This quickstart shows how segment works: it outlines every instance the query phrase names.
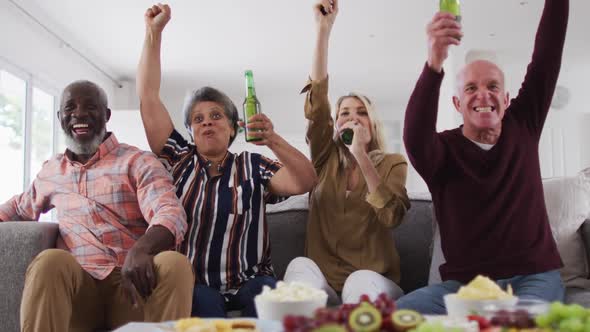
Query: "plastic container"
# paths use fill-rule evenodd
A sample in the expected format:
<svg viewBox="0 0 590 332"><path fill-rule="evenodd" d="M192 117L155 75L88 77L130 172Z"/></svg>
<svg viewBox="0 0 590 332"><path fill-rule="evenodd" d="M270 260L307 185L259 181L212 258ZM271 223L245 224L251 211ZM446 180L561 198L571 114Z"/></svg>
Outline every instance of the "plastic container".
<svg viewBox="0 0 590 332"><path fill-rule="evenodd" d="M285 316L290 315L313 317L315 312L318 308L322 308L326 307L327 299L327 293L326 296L321 298L316 298L309 300L287 301L280 301L268 299L260 296L254 297L258 318L264 320L273 320L282 321Z"/></svg>
<svg viewBox="0 0 590 332"><path fill-rule="evenodd" d="M448 315L452 317L465 317L469 315L476 315L485 316L485 314L496 310L507 309L514 307L518 301L518 297L512 297L504 299L494 300L472 300L459 298L456 294L449 294L444 296L444 300L447 312Z"/></svg>

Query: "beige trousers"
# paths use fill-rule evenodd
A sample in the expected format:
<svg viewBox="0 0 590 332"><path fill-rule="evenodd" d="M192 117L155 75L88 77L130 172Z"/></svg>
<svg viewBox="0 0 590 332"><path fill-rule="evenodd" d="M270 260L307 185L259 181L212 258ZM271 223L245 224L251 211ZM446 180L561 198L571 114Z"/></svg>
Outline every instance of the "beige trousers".
<svg viewBox="0 0 590 332"><path fill-rule="evenodd" d="M121 277L120 268L115 269L105 280L97 280L85 271L68 251L57 249L49 249L40 253L32 262L27 269L20 316L21 331L52 332L75 331L93 331L97 329L113 329L132 321L143 321L154 322L184 318L190 316L194 283L192 268L186 256L172 251L163 252L155 256L154 263L157 275L157 285L150 297L135 309L125 295L121 286Z"/></svg>

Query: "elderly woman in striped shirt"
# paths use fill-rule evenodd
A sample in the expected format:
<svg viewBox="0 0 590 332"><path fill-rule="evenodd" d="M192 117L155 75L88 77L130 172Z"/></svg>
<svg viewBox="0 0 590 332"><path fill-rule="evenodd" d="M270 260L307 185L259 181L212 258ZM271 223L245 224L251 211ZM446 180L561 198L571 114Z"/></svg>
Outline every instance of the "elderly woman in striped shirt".
<svg viewBox="0 0 590 332"><path fill-rule="evenodd" d="M195 144L188 143L174 128L170 117L159 96L161 71L160 66L160 52L162 31L170 18L170 7L159 4L148 9L145 16L146 36L137 76L138 92L141 102L141 113L151 151L157 154L172 174L177 188L177 192L187 212L189 228L182 249L193 264L196 280L192 311L192 316L211 317L224 317L227 310L242 310L242 316L256 316L253 297L261 291L263 285L274 286L275 281L271 263L268 228L265 217L265 203L277 203L286 196L305 193L311 190L317 178L311 162L274 131L271 121L264 115L255 115L255 127L263 130L256 134L262 139L255 144L268 146L280 161L274 161L255 153L243 152L239 154L229 153L228 148L235 138L238 128L238 115L236 107L225 94L213 88L205 87L193 92L185 102L184 111L185 124Z"/></svg>

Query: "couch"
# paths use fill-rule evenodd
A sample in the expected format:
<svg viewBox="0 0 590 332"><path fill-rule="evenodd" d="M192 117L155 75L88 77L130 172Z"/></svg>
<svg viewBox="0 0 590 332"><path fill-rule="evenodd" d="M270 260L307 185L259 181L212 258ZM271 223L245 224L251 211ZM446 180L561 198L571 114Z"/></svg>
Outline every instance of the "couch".
<svg viewBox="0 0 590 332"><path fill-rule="evenodd" d="M44 249L54 247L58 231L57 224L41 222L5 222L0 224L0 279L0 322L2 331L10 332L19 330L19 309L26 268L35 256ZM403 223L392 232L401 260L401 287L406 293L428 284L431 277L431 263L435 234L433 223L432 202L428 199L413 198L411 202L412 206L408 212ZM305 203L298 206L280 209L269 209L267 216L270 232L273 264L278 278L282 277L290 260L303 254L307 214ZM590 292L569 287L566 302L576 302L590 304ZM590 237L590 220L585 222L583 230Z"/></svg>

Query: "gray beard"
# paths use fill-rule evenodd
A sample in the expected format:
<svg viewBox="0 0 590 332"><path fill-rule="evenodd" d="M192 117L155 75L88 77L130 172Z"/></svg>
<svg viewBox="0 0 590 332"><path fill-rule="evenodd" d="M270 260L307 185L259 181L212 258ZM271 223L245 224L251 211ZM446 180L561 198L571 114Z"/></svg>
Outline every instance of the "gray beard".
<svg viewBox="0 0 590 332"><path fill-rule="evenodd" d="M65 142L68 149L73 153L77 155L94 155L98 149L103 140L106 135L106 128L102 127L104 128L98 134L93 137L91 141L83 143L77 141L69 134L65 132Z"/></svg>

